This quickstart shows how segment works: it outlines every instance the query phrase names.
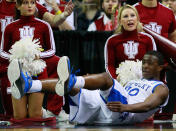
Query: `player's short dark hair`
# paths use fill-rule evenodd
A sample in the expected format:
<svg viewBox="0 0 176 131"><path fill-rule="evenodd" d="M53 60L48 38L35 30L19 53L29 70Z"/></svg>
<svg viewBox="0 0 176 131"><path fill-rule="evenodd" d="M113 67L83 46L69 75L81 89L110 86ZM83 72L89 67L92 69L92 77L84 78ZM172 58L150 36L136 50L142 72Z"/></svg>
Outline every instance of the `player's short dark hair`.
<svg viewBox="0 0 176 131"><path fill-rule="evenodd" d="M160 52L156 51L149 51L145 54L148 55L152 55L157 57L158 59L158 64L160 65L164 65L164 58L162 54Z"/></svg>

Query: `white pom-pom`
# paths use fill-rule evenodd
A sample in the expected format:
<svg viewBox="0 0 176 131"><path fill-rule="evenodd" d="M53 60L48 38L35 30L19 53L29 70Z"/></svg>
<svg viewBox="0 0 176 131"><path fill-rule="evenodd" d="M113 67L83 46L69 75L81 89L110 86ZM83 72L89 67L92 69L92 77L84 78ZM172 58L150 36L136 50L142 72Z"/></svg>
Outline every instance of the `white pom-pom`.
<svg viewBox="0 0 176 131"><path fill-rule="evenodd" d="M44 70L46 66L46 62L40 59L36 59L38 60L35 60L31 62L25 60L21 63L23 63L23 70L22 68L23 72L28 72L28 74L32 76L35 75L40 74L40 73L44 71L42 70Z"/></svg>
<svg viewBox="0 0 176 131"><path fill-rule="evenodd" d="M16 44L12 45L11 49L8 51L11 53L10 57L10 61L14 59L26 59L30 61L34 60L36 56L39 56L41 52L40 50L41 46L38 44L40 43L38 39L36 39L32 41L32 38L30 37L26 37L24 38L23 38L16 42L14 43Z"/></svg>
<svg viewBox="0 0 176 131"><path fill-rule="evenodd" d="M15 43L11 48L9 51L11 53L10 57L10 61L15 60L13 59L18 59L22 66L22 71L28 73L28 75L35 75L39 74L43 71L46 66L46 62L40 59L36 59L36 57L40 56L41 50L40 51L41 47L39 40L37 39L32 40L32 38L30 37L25 37L16 42Z"/></svg>
<svg viewBox="0 0 176 131"><path fill-rule="evenodd" d="M131 80L141 79L142 77L142 62L138 60L136 61L131 61L127 60L123 62L121 62L121 63L117 69L116 70L116 74L118 75L117 79L123 86L128 82Z"/></svg>

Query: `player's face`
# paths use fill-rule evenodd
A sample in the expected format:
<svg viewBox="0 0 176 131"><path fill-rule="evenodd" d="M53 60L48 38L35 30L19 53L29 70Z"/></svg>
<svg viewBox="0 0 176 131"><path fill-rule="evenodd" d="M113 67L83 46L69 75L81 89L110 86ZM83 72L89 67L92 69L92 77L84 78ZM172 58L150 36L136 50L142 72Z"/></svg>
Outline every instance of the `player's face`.
<svg viewBox="0 0 176 131"><path fill-rule="evenodd" d="M119 5L118 4L118 0L103 0L102 7L104 10L106 14L111 15L112 13L112 7Z"/></svg>
<svg viewBox="0 0 176 131"><path fill-rule="evenodd" d="M144 55L142 62L142 68L143 78L148 79L154 79L158 80L160 78L158 78L159 76L158 75L161 70L161 67L158 63L158 58L156 56L150 55L146 54L148 55Z"/></svg>
<svg viewBox="0 0 176 131"><path fill-rule="evenodd" d="M18 7L19 11L20 10L22 16L29 16L34 15L35 12L36 2L35 0L23 0L22 4L19 6Z"/></svg>
<svg viewBox="0 0 176 131"><path fill-rule="evenodd" d="M137 24L138 20L137 16L134 10L130 8L127 8L123 10L121 15L120 24L123 26L124 30L128 31L132 31L136 29L137 28Z"/></svg>

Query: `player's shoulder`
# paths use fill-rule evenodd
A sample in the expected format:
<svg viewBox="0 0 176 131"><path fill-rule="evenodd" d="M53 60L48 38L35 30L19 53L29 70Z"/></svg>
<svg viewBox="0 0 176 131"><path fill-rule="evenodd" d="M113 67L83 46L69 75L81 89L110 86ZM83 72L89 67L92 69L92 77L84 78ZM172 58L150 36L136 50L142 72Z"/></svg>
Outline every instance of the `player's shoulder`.
<svg viewBox="0 0 176 131"><path fill-rule="evenodd" d="M165 84L161 81L157 80L148 80L144 79L143 81L144 81L152 86L164 85Z"/></svg>

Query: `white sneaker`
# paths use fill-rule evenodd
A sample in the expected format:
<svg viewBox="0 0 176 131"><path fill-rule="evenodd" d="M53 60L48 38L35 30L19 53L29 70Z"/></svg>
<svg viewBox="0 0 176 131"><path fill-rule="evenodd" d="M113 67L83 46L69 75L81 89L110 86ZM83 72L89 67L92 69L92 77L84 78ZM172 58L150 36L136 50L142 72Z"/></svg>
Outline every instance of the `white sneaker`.
<svg viewBox="0 0 176 131"><path fill-rule="evenodd" d="M42 107L42 118L48 118L48 114L46 109Z"/></svg>
<svg viewBox="0 0 176 131"><path fill-rule="evenodd" d="M51 112L52 111L47 110L46 113L48 114L44 116L47 118L52 117L56 117L56 119L58 122L62 122L69 121L69 115L64 112L66 111L62 110L60 111L59 115L56 115Z"/></svg>
<svg viewBox="0 0 176 131"><path fill-rule="evenodd" d="M61 110L58 117L58 121L61 121L59 122L64 121L69 121L69 114L65 113L65 111L63 110Z"/></svg>
<svg viewBox="0 0 176 131"><path fill-rule="evenodd" d="M173 114L172 120L175 121L176 121L176 114Z"/></svg>
<svg viewBox="0 0 176 131"><path fill-rule="evenodd" d="M8 67L7 74L8 74L8 78L11 84L12 84L20 77L20 73L19 64L17 59L15 59L11 61Z"/></svg>
<svg viewBox="0 0 176 131"><path fill-rule="evenodd" d="M57 84L56 85L55 89L56 93L60 96L64 96L64 95L66 92L65 88L66 89L65 85L68 85L64 83L69 79L70 71L70 62L68 57L66 56L62 56L64 57L61 57L58 63L57 67L57 71L59 78L59 80Z"/></svg>
<svg viewBox="0 0 176 131"><path fill-rule="evenodd" d="M11 84L11 93L14 98L19 99L24 95L24 93L22 89L21 89L17 87L22 87L17 85L21 83L18 81L19 82L15 82L19 79L20 75L20 71L19 64L17 59L13 59L15 60L11 61L8 67L7 74L8 74L8 78Z"/></svg>
<svg viewBox="0 0 176 131"><path fill-rule="evenodd" d="M7 72L8 78L11 84L11 93L14 98L19 99L24 96L31 87L32 85L32 78L28 76L27 75L26 77L22 71L21 63L20 65L19 62L17 59L15 59L11 61L8 67L8 71Z"/></svg>

